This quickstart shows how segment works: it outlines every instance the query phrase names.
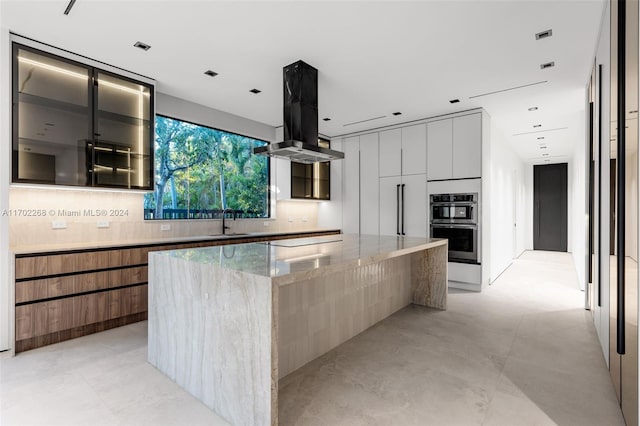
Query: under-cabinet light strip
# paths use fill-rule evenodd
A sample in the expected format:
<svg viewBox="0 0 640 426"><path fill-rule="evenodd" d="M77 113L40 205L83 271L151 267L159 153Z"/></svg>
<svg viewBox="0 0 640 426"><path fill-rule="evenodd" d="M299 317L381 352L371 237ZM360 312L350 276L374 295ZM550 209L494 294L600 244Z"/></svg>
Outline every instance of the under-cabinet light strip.
<svg viewBox="0 0 640 426"><path fill-rule="evenodd" d="M27 58L18 56L18 60L21 62L36 66L52 71L78 78L86 80L88 79L88 75L86 75L37 61ZM105 85L109 87L115 88L132 94L149 96L149 92L143 92L144 89L141 85L140 90L137 90L101 79L98 79L98 82Z"/></svg>
<svg viewBox="0 0 640 426"><path fill-rule="evenodd" d="M37 61L23 57L18 56L18 60L21 62L40 67L48 70L57 72L77 78L87 80L88 76L62 68L47 64Z"/></svg>

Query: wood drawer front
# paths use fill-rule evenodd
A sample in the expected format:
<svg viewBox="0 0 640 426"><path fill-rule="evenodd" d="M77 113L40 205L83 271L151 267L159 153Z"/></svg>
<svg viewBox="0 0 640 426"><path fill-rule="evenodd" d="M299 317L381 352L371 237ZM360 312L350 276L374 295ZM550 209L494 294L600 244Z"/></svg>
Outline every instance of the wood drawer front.
<svg viewBox="0 0 640 426"><path fill-rule="evenodd" d="M147 266L139 266L141 267L126 268L108 271L73 275L43 279L16 282L15 291L16 303L21 303L62 296L78 293L82 293L109 288L115 288L133 284L147 283Z"/></svg>
<svg viewBox="0 0 640 426"><path fill-rule="evenodd" d="M120 317L147 311L147 297L148 287L146 284L138 286L72 297L20 306L16 306L16 341L30 338L85 325L109 320Z"/></svg>

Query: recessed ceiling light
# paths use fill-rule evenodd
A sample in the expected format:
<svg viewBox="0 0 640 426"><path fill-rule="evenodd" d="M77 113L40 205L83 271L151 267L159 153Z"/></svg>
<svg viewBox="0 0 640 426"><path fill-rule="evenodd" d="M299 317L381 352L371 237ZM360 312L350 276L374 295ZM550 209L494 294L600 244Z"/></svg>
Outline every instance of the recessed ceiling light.
<svg viewBox="0 0 640 426"><path fill-rule="evenodd" d="M141 49L147 51L151 48L151 46L145 43L138 41L133 46Z"/></svg>
<svg viewBox="0 0 640 426"><path fill-rule="evenodd" d="M528 108L528 111L534 111L538 110L538 107L532 107Z"/></svg>
<svg viewBox="0 0 640 426"><path fill-rule="evenodd" d="M394 112L392 113L394 116L398 116L402 114L401 112Z"/></svg>
<svg viewBox="0 0 640 426"><path fill-rule="evenodd" d="M330 118L327 117L323 118L323 121L329 121L332 119Z"/></svg>
<svg viewBox="0 0 640 426"><path fill-rule="evenodd" d="M537 124L532 126L535 128L538 128L542 126L541 124Z"/></svg>
<svg viewBox="0 0 640 426"><path fill-rule="evenodd" d="M546 158L545 163L549 163L551 161L547 159Z"/></svg>
<svg viewBox="0 0 640 426"><path fill-rule="evenodd" d="M218 75L218 73L211 70L208 70L203 73L206 75L212 77L214 77Z"/></svg>
<svg viewBox="0 0 640 426"><path fill-rule="evenodd" d="M255 89L256 88L250 90L250 92L254 94L257 94L261 93L261 90Z"/></svg>
<svg viewBox="0 0 640 426"><path fill-rule="evenodd" d="M547 149L547 146L541 146L538 148L543 149Z"/></svg>
<svg viewBox="0 0 640 426"><path fill-rule="evenodd" d="M459 103L461 101L458 99L453 99L449 101L451 104Z"/></svg>
<svg viewBox="0 0 640 426"><path fill-rule="evenodd" d="M538 40L550 37L551 35L552 37L552 31L550 28L549 30L543 31L535 34L535 39Z"/></svg>
<svg viewBox="0 0 640 426"><path fill-rule="evenodd" d="M68 15L73 7L76 1L77 0L70 0L70 1L67 6L64 12L64 15Z"/></svg>
<svg viewBox="0 0 640 426"><path fill-rule="evenodd" d="M537 137L537 140L543 140L546 138L543 136L539 137Z"/></svg>
<svg viewBox="0 0 640 426"><path fill-rule="evenodd" d="M544 63L540 65L541 70L542 69L545 69L550 68L555 66L555 62L553 61L545 63Z"/></svg>
<svg viewBox="0 0 640 426"><path fill-rule="evenodd" d="M545 157L550 155L547 153L543 153L542 156Z"/></svg>

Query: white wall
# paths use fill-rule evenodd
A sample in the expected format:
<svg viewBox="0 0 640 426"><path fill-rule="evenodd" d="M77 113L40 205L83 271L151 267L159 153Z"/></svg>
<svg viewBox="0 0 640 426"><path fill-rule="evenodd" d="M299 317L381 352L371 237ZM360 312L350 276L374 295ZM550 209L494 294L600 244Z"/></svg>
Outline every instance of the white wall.
<svg viewBox="0 0 640 426"><path fill-rule="evenodd" d="M586 281L587 224L588 211L587 208L587 190L586 167L587 155L584 142L585 138L585 130L584 126L577 126L583 131L578 131L576 136L581 143L577 143L569 171L571 179L569 181L569 198L571 202L569 211L568 242L568 249L572 254L580 288L585 291ZM584 117L582 121L584 124Z"/></svg>
<svg viewBox="0 0 640 426"><path fill-rule="evenodd" d="M490 145L490 155L489 166L484 171L485 175L489 173L490 188L489 197L490 210L489 245L491 262L489 276L490 282L496 279L511 263L514 257L521 253L525 244L524 237L525 222L524 224L523 200L526 189L525 180L526 166L513 150L500 129L492 122Z"/></svg>
<svg viewBox="0 0 640 426"><path fill-rule="evenodd" d="M9 186L11 166L11 122L10 113L11 109L10 72L10 58L11 52L9 40L9 31L5 28L0 28L0 153L0 287L0 350L7 350L10 346L9 342L12 340L11 329L13 310L10 302L13 298L11 292L13 287L8 283L12 282L9 258L9 218L1 213L9 208Z"/></svg>

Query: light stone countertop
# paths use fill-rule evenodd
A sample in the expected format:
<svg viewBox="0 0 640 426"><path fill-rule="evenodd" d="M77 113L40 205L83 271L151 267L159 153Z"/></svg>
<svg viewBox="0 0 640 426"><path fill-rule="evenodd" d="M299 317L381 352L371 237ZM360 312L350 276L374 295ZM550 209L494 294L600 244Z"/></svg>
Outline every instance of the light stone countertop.
<svg viewBox="0 0 640 426"><path fill-rule="evenodd" d="M249 243L199 248L164 251L151 253L152 256L168 256L193 262L264 277L276 278L275 282L281 285L292 283L298 280L311 278L325 273L339 271L357 266L361 266L447 244L446 239L347 234L341 234L318 237L289 239L263 243Z"/></svg>
<svg viewBox="0 0 640 426"><path fill-rule="evenodd" d="M203 241L228 240L254 238L288 235L297 235L321 232L325 232L340 231L336 229L313 229L309 230L272 232L258 232L242 233L238 234L190 236L158 238L138 239L110 241L94 241L67 243L30 245L26 246L15 246L9 248L12 254L32 254L57 251L74 250L86 250L106 248L112 248L161 244L184 243Z"/></svg>

